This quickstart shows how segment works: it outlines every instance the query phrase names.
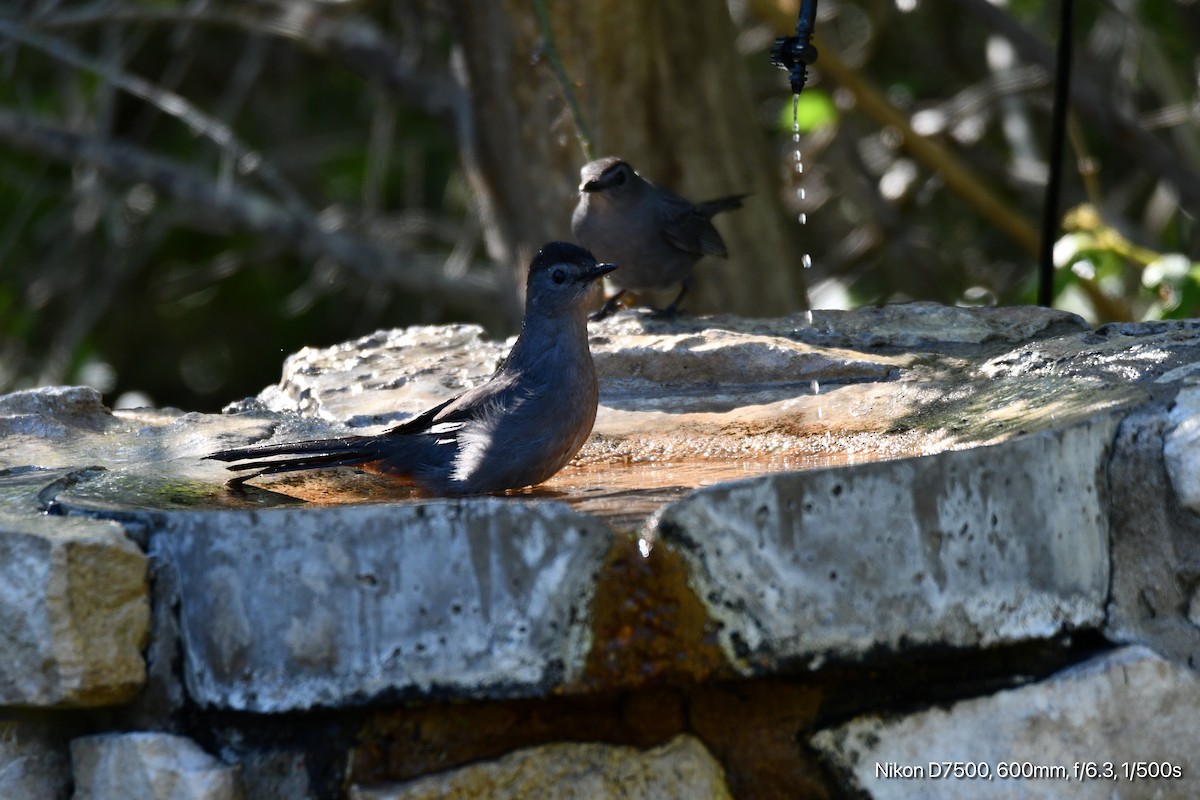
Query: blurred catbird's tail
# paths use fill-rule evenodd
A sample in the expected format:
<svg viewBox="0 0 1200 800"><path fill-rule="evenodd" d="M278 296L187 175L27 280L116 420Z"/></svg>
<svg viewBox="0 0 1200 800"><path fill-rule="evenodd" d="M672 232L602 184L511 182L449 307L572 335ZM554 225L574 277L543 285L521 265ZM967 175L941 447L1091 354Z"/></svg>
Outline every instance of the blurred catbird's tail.
<svg viewBox="0 0 1200 800"><path fill-rule="evenodd" d="M699 203L695 205L697 212L705 218L709 218L723 211L739 208L742 206L742 200L751 195L747 194L741 194L722 197Z"/></svg>
<svg viewBox="0 0 1200 800"><path fill-rule="evenodd" d="M381 458L384 454L381 450L379 437L363 436L350 436L340 438L271 445L227 449L209 454L206 458L229 462L255 459L245 463L229 465L228 469L236 471L259 470L256 475L368 463ZM243 476L237 480L243 480L254 476Z"/></svg>

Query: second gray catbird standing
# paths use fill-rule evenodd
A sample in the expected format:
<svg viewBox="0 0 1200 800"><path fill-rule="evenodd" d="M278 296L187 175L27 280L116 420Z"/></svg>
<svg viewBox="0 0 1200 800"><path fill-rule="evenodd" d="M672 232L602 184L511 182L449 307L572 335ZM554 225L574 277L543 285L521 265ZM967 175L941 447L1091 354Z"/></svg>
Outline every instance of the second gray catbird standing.
<svg viewBox="0 0 1200 800"><path fill-rule="evenodd" d="M572 231L579 243L593 251L600 258L621 264L621 271L610 280L619 289L592 318L599 319L613 312L625 290L658 290L680 285L680 292L669 306L655 312L666 317L674 314L691 285L694 264L704 255L727 256L726 246L710 219L719 212L740 207L744 195L733 195L695 204L639 176L628 163L618 157L606 157L588 163L581 169L580 198L572 216Z"/></svg>
<svg viewBox="0 0 1200 800"><path fill-rule="evenodd" d="M598 387L587 334L587 313L598 279L616 269L614 264L598 263L589 251L570 243L548 243L533 259L528 273L525 311L518 340L490 380L381 434L229 449L207 456L221 461L250 461L228 467L235 471L257 470L237 482L263 474L346 465L362 465L370 471L406 477L426 491L447 495L491 493L537 484L552 476L571 459L590 435L597 409Z"/></svg>

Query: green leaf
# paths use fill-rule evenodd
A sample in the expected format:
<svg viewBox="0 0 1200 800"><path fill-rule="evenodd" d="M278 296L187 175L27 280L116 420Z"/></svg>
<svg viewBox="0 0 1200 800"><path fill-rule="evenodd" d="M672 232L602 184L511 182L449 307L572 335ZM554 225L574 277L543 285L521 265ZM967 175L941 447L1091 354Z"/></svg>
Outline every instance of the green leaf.
<svg viewBox="0 0 1200 800"><path fill-rule="evenodd" d="M836 124L838 117L837 109L830 96L824 91L813 88L807 88L799 95L796 107L796 119L801 133L808 133L824 126ZM793 128L793 97L784 102L780 111L778 123L781 131L791 132Z"/></svg>

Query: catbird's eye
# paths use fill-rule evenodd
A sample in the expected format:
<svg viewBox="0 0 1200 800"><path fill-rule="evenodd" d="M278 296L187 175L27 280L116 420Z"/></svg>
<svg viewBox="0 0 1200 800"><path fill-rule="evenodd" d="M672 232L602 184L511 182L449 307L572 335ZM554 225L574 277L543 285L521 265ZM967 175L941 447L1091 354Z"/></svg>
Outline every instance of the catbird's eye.
<svg viewBox="0 0 1200 800"><path fill-rule="evenodd" d="M560 268L556 268L550 276L555 284L561 284L565 281L566 277L565 271Z"/></svg>
<svg viewBox="0 0 1200 800"><path fill-rule="evenodd" d="M622 170L617 173L614 179L614 183L617 185L622 185L626 182L627 174Z"/></svg>

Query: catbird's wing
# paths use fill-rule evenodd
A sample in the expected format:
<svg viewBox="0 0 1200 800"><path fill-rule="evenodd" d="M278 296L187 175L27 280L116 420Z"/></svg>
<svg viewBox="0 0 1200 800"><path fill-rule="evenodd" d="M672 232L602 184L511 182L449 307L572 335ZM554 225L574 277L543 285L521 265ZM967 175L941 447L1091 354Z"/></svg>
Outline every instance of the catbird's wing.
<svg viewBox="0 0 1200 800"><path fill-rule="evenodd" d="M697 206L679 196L664 191L659 200L659 214L663 236L672 245L680 250L700 256L709 255L727 257L727 251L721 236L711 222L711 216L723 210L740 207L743 195L720 198Z"/></svg>
<svg viewBox="0 0 1200 800"><path fill-rule="evenodd" d="M514 400L516 376L513 372L502 369L493 375L488 381L425 411L386 431L385 435L449 434L456 432L469 422L493 413L507 406Z"/></svg>
<svg viewBox="0 0 1200 800"><path fill-rule="evenodd" d="M271 445L258 445L219 451L205 457L228 462L251 460L245 463L231 465L229 469L240 472L257 471L240 476L232 482L240 483L260 475L299 470L361 464L396 456L397 437L426 435L438 437L436 445L452 445L458 440L458 432L471 421L502 412L522 399L514 387L516 375L510 371L501 370L485 383L429 409L377 436L354 436Z"/></svg>

